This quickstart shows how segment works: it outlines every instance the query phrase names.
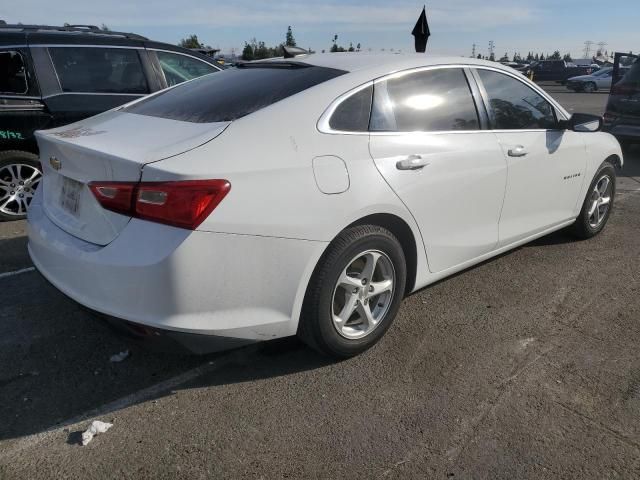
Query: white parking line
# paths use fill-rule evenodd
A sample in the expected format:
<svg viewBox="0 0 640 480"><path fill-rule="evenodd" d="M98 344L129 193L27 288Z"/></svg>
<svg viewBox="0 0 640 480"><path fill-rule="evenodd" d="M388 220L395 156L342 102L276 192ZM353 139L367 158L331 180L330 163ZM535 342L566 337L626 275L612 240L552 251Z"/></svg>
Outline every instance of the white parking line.
<svg viewBox="0 0 640 480"><path fill-rule="evenodd" d="M1 279L18 275L35 271L35 267L29 267L27 268L26 268L15 271L0 273L0 279Z"/></svg>

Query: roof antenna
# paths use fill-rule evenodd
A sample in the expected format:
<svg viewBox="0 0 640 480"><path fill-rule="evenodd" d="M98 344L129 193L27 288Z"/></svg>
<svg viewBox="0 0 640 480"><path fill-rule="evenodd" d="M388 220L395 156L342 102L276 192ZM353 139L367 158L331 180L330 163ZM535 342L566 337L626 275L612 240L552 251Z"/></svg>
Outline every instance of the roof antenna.
<svg viewBox="0 0 640 480"><path fill-rule="evenodd" d="M283 46L284 54L284 58L293 58L300 55L306 55L310 53L310 52L302 48L298 47L287 46Z"/></svg>

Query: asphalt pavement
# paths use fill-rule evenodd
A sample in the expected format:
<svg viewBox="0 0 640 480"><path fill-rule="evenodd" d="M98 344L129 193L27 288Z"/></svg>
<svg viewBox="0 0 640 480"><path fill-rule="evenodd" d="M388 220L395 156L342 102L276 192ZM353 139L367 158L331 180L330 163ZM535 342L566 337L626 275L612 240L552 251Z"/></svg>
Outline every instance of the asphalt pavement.
<svg viewBox="0 0 640 480"><path fill-rule="evenodd" d="M290 338L205 357L183 357L150 352L129 346L100 321L48 285L33 269L26 252L25 222L0 223L0 478L59 478L491 478L640 478L640 283L638 276L640 217L640 147L627 154L610 223L600 237L580 242L560 231L428 287L406 299L392 328L378 345L359 357L332 363ZM607 95L570 93L559 86L546 86L570 111L602 113ZM83 448L79 435L94 420L113 422L113 427ZM131 354L120 363L109 362L112 355L129 348Z"/></svg>

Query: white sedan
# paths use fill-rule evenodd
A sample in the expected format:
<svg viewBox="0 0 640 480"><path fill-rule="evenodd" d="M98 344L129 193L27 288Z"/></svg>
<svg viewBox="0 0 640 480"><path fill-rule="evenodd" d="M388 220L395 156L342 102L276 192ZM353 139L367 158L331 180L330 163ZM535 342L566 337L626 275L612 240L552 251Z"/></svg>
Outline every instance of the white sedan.
<svg viewBox="0 0 640 480"><path fill-rule="evenodd" d="M404 296L484 260L567 226L580 238L589 238L603 230L613 206L617 171L624 161L619 144L611 135L600 132L601 117L577 114L572 116L541 89L511 69L486 61L418 55L326 54L251 63L184 84L78 123L37 134L45 178L29 210L29 252L38 270L61 291L87 307L122 322L139 336L174 338L194 351L206 351L297 334L312 347L337 358L355 355L376 343L391 325Z"/></svg>

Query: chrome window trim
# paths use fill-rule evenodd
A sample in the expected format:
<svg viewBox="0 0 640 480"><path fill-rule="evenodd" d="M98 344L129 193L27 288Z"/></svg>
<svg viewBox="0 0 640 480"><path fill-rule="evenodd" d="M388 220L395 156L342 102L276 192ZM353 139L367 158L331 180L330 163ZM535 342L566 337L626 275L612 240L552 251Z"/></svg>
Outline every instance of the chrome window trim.
<svg viewBox="0 0 640 480"><path fill-rule="evenodd" d="M28 48L28 46L27 44L23 44L21 45L0 45L0 50L11 49L23 48L24 49Z"/></svg>
<svg viewBox="0 0 640 480"><path fill-rule="evenodd" d="M558 131L549 129L503 130L491 129L436 131L425 131L379 132L363 131L355 132L335 130L330 127L329 122L331 117L339 105L349 97L364 89L392 78L397 78L408 74L431 70L449 68L470 69L473 73L473 69L483 69L497 72L511 77L532 89L550 103L565 120L571 118L566 110L543 90L535 84L523 78L519 78L517 74L498 68L483 65L467 64L441 64L418 67L413 67L409 69L396 71L377 78L352 89L336 98L323 113L317 123L317 128L320 133L342 135L396 136L421 134L422 135L437 135L490 133L537 132Z"/></svg>
<svg viewBox="0 0 640 480"><path fill-rule="evenodd" d="M42 97L44 99L46 99L63 95L89 95L110 96L122 96L143 97L149 95L149 93L116 93L110 92L106 93L96 92L60 92L62 93L57 93Z"/></svg>
<svg viewBox="0 0 640 480"><path fill-rule="evenodd" d="M130 49L143 50L146 49L142 46L130 46L108 45L102 45L80 44L31 44L30 47L53 48L93 48Z"/></svg>
<svg viewBox="0 0 640 480"><path fill-rule="evenodd" d="M10 94L6 94L0 93L0 102L2 99L6 99L31 100L40 100L41 98L42 97L36 96L18 95Z"/></svg>

